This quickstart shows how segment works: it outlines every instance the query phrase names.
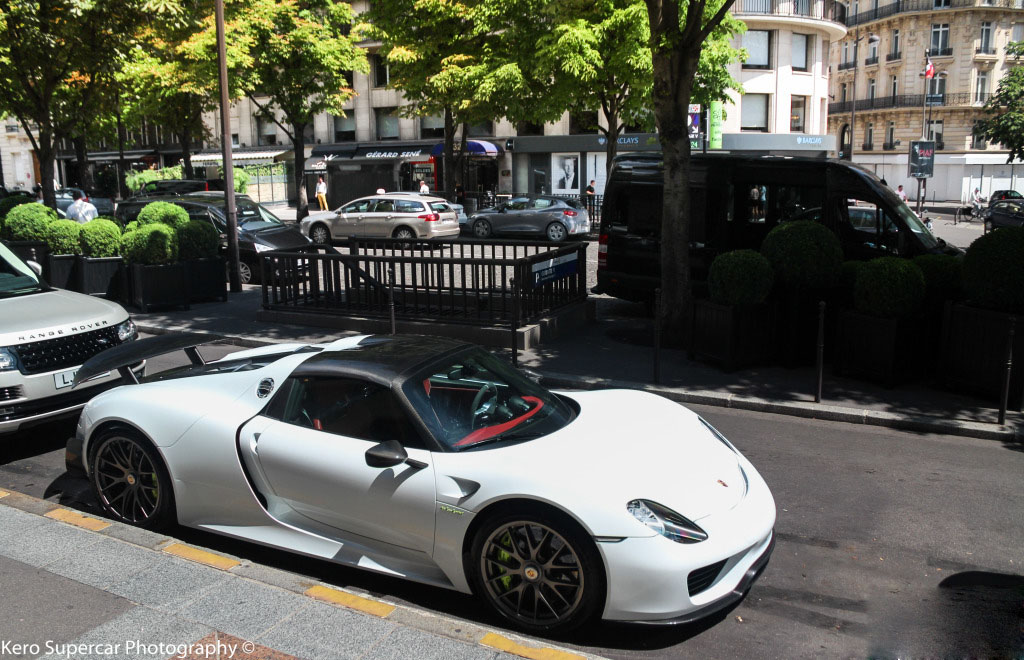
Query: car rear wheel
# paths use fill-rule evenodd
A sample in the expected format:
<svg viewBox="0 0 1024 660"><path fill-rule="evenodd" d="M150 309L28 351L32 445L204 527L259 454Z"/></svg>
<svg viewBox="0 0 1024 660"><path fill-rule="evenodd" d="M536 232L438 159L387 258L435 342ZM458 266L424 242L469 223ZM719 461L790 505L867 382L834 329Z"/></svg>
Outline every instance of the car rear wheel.
<svg viewBox="0 0 1024 660"><path fill-rule="evenodd" d="M310 237L315 244L330 244L331 240L331 234L328 228L322 224L315 224L311 230Z"/></svg>
<svg viewBox="0 0 1024 660"><path fill-rule="evenodd" d="M392 237L398 239L412 239L416 238L415 233L410 229L406 227L399 227L394 231Z"/></svg>
<svg viewBox="0 0 1024 660"><path fill-rule="evenodd" d="M95 451L91 452L90 474L94 491L103 509L110 518L133 525L149 529L163 529L173 522L175 514L174 496L169 475L159 454L149 441L134 432L120 429L100 436Z"/></svg>
<svg viewBox="0 0 1024 660"><path fill-rule="evenodd" d="M477 219L472 226L473 235L477 238L484 239L489 238L492 234L492 228L490 222L484 219Z"/></svg>
<svg viewBox="0 0 1024 660"><path fill-rule="evenodd" d="M467 567L474 593L485 600L496 613L521 628L535 632L565 631L577 627L593 616L602 605L605 586L604 574L596 547L574 521L552 511L503 514L485 522L475 533Z"/></svg>
<svg viewBox="0 0 1024 660"><path fill-rule="evenodd" d="M239 276L241 284L249 284L254 283L254 271L251 265L243 261L239 261Z"/></svg>
<svg viewBox="0 0 1024 660"><path fill-rule="evenodd" d="M547 227L545 232L548 239L553 242L560 242L565 240L568 234L568 232L564 225L559 222L552 222Z"/></svg>

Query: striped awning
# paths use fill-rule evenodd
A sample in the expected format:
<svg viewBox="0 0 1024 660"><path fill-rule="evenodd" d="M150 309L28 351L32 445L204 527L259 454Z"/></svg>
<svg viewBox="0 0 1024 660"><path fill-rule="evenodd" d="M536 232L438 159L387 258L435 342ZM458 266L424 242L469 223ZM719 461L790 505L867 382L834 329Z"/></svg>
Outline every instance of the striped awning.
<svg viewBox="0 0 1024 660"><path fill-rule="evenodd" d="M235 165L263 164L274 161L277 157L289 152L286 150L263 150L261 151L233 151L232 158ZM211 163L220 163L222 160L222 153L218 151L194 154L190 157L193 164Z"/></svg>

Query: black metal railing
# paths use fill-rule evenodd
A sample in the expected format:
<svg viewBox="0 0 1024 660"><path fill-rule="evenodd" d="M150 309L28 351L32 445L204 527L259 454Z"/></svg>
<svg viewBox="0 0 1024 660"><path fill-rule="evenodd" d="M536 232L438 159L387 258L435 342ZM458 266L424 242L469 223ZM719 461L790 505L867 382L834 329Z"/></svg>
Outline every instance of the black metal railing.
<svg viewBox="0 0 1024 660"><path fill-rule="evenodd" d="M953 47L945 47L943 48L933 48L929 50L929 55L933 57L938 57L953 56Z"/></svg>
<svg viewBox="0 0 1024 660"><path fill-rule="evenodd" d="M586 243L569 243L555 247L548 243L497 241L478 243L435 239L416 241L397 239L350 239L347 253L327 246L316 246L300 251L276 251L261 253L262 307L266 310L353 317L389 318L393 301L396 320L453 323L483 326L519 327L565 307L586 300Z"/></svg>
<svg viewBox="0 0 1024 660"><path fill-rule="evenodd" d="M937 7L935 0L895 0L894 2L872 9L847 16L843 22L849 27L860 25L892 16L899 13L924 12L929 12L937 10L978 7L1013 8L1022 8L1018 0L950 0Z"/></svg>
<svg viewBox="0 0 1024 660"><path fill-rule="evenodd" d="M817 2L813 0L736 0L731 12L735 15L764 15L787 16L817 19L843 23L845 18L845 7L831 0L823 2Z"/></svg>
<svg viewBox="0 0 1024 660"><path fill-rule="evenodd" d="M895 150L895 149L897 145L895 142L884 142L882 146L882 149L886 151L890 151Z"/></svg>
<svg viewBox="0 0 1024 660"><path fill-rule="evenodd" d="M866 143L862 144L862 150L865 151L873 151L873 143Z"/></svg>
<svg viewBox="0 0 1024 660"><path fill-rule="evenodd" d="M856 110L860 111L912 107L922 107L925 103L925 94L909 94L905 95L887 96L856 100ZM975 94L964 92L960 93L927 94L927 105L933 106L958 107L984 104L991 97L991 93L985 93ZM841 114L850 112L853 104L851 101L829 103L828 110L829 114Z"/></svg>
<svg viewBox="0 0 1024 660"><path fill-rule="evenodd" d="M865 66L870 66L879 64L879 58L876 54L876 56L865 58Z"/></svg>
<svg viewBox="0 0 1024 660"><path fill-rule="evenodd" d="M989 46L983 46L981 47L977 47L975 51L976 54L987 55L996 55L996 48Z"/></svg>
<svg viewBox="0 0 1024 660"><path fill-rule="evenodd" d="M855 68L857 65L856 60L851 60L849 61L840 63L837 68L841 71Z"/></svg>
<svg viewBox="0 0 1024 660"><path fill-rule="evenodd" d="M902 56L902 52L893 52L895 53L890 53L886 55L886 61L889 62L901 60Z"/></svg>

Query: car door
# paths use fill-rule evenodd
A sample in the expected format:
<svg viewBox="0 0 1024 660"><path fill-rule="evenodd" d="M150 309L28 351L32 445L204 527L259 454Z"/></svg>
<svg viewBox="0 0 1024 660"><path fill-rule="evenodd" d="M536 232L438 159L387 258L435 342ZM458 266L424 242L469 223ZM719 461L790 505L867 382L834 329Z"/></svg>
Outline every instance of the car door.
<svg viewBox="0 0 1024 660"><path fill-rule="evenodd" d="M264 413L243 426L240 441L243 458L256 487L267 500L267 508L283 522L314 531L319 526L426 553L432 552L434 531L435 481L431 456L389 387L359 379L318 376L288 378ZM411 460L391 467L371 467L367 462L367 451L388 439L400 442Z"/></svg>
<svg viewBox="0 0 1024 660"><path fill-rule="evenodd" d="M529 213L531 202L531 198L523 196L524 197L512 197L504 206L504 211L493 215L493 221L494 229L502 233L523 233L526 219L524 216Z"/></svg>
<svg viewBox="0 0 1024 660"><path fill-rule="evenodd" d="M547 198L535 198L532 203L532 207L531 211L527 217L527 226L523 229L532 233L543 233L550 222L561 219L563 207L552 200ZM567 225L567 229L571 228L568 223L562 223Z"/></svg>
<svg viewBox="0 0 1024 660"><path fill-rule="evenodd" d="M391 227L396 216L395 205L395 200L387 198L375 199L371 211L365 214L361 226L361 236L378 238L391 236Z"/></svg>
<svg viewBox="0 0 1024 660"><path fill-rule="evenodd" d="M357 236L361 234L364 217L372 207L374 200L369 198L364 198L353 201L340 208L332 221L331 232L332 236L340 237Z"/></svg>

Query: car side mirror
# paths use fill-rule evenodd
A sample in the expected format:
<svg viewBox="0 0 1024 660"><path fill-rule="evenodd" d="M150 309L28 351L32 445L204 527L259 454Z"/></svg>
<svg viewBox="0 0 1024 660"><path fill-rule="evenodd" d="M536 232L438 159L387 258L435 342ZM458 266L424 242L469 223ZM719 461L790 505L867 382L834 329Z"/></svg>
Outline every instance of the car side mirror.
<svg viewBox="0 0 1024 660"><path fill-rule="evenodd" d="M33 271L38 276L42 276L42 268L40 264L33 260L29 260L25 262Z"/></svg>
<svg viewBox="0 0 1024 660"><path fill-rule="evenodd" d="M365 452L365 459L368 466L373 467L382 468L393 467L402 464L408 458L408 454L397 440L389 440L373 446Z"/></svg>
<svg viewBox="0 0 1024 660"><path fill-rule="evenodd" d="M531 370L527 369L520 369L520 372L530 380L536 384L540 384L543 378L541 374Z"/></svg>

